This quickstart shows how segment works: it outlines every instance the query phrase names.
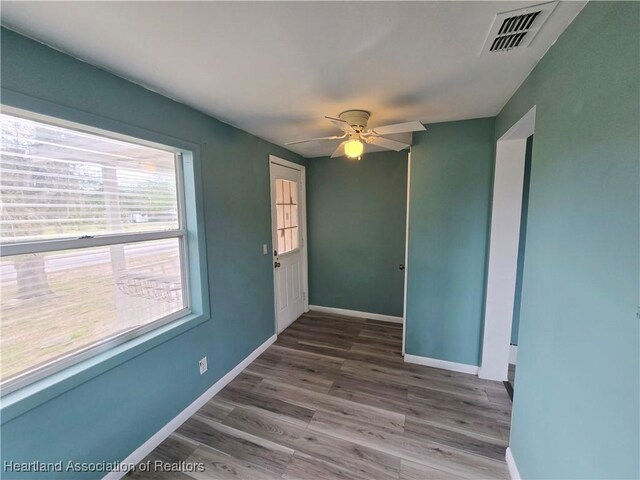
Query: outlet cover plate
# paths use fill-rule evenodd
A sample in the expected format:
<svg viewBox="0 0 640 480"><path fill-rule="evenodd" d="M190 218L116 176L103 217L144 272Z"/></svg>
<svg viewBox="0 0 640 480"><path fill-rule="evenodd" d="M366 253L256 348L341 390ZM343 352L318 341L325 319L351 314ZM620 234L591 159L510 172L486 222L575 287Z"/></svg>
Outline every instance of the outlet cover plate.
<svg viewBox="0 0 640 480"><path fill-rule="evenodd" d="M205 373L206 372L208 368L207 361L207 357L203 357L200 361L199 359L199 370L201 375Z"/></svg>

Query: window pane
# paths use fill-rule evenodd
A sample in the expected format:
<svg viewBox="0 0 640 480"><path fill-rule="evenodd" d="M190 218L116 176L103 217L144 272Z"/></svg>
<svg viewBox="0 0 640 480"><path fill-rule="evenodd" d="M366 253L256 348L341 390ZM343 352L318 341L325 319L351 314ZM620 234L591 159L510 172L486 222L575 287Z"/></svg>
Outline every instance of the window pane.
<svg viewBox="0 0 640 480"><path fill-rule="evenodd" d="M286 229L285 230L285 247L287 252L291 250L292 250L291 243L291 230L292 229L288 228Z"/></svg>
<svg viewBox="0 0 640 480"><path fill-rule="evenodd" d="M298 229L299 228L295 227L291 229L291 233L292 237L291 246L292 249L296 249L299 248Z"/></svg>
<svg viewBox="0 0 640 480"><path fill-rule="evenodd" d="M278 229L283 228L285 227L284 214L285 205L276 205L277 215L277 227Z"/></svg>
<svg viewBox="0 0 640 480"><path fill-rule="evenodd" d="M276 182L276 203L279 204L283 204L284 202L284 181L281 179L277 179Z"/></svg>
<svg viewBox="0 0 640 480"><path fill-rule="evenodd" d="M184 308L182 294L181 259L178 238L130 244L5 257L0 260L1 314L0 339L3 380L113 336L150 323Z"/></svg>
<svg viewBox="0 0 640 480"><path fill-rule="evenodd" d="M291 221L291 206L289 205L285 205L284 208L285 224L285 228L289 228L292 226Z"/></svg>
<svg viewBox="0 0 640 480"><path fill-rule="evenodd" d="M283 229L279 229L278 232L278 254L281 254L286 253L285 238L285 230Z"/></svg>
<svg viewBox="0 0 640 480"><path fill-rule="evenodd" d="M297 205L298 204L297 195L297 183L295 182L290 182L291 186L290 187L290 203L293 204Z"/></svg>
<svg viewBox="0 0 640 480"><path fill-rule="evenodd" d="M291 225L294 226L298 226L298 207L297 205L293 205L289 208L291 208Z"/></svg>
<svg viewBox="0 0 640 480"><path fill-rule="evenodd" d="M291 203L291 192L290 194L291 188L291 182L289 181L285 181L285 190L284 203L289 204Z"/></svg>
<svg viewBox="0 0 640 480"><path fill-rule="evenodd" d="M23 119L0 113L0 132L2 140L0 160L0 184L2 203L0 218L1 242L6 243L94 235L174 229L178 228L175 156L170 152Z"/></svg>

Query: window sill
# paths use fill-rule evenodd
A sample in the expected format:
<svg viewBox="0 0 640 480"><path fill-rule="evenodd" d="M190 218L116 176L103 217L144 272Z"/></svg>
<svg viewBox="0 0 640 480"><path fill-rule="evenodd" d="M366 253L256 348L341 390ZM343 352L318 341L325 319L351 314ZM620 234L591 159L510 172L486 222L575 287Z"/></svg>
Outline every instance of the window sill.
<svg viewBox="0 0 640 480"><path fill-rule="evenodd" d="M203 323L210 319L204 315L191 313L170 323L99 354L8 394L0 399L1 422L3 424L59 395L76 387L175 337Z"/></svg>

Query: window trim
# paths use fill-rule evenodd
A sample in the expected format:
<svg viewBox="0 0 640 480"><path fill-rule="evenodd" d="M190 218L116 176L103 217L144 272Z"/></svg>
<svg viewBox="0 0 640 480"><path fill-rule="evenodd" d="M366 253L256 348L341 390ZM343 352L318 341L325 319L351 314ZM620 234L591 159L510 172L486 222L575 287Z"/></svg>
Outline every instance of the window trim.
<svg viewBox="0 0 640 480"><path fill-rule="evenodd" d="M0 257L6 257L25 254L38 253L45 253L66 250L71 250L133 243L173 238L183 238L187 232L183 229L176 229L174 230L148 232L139 232L127 234L112 234L83 237L26 242L19 242L0 245Z"/></svg>
<svg viewBox="0 0 640 480"><path fill-rule="evenodd" d="M195 169L192 151L145 140L141 138L125 135L109 130L105 130L81 123L77 123L0 103L1 112L6 114L27 120L64 128L173 153L175 158L176 196L178 212L178 229L147 232L137 232L121 234L111 234L9 243L0 246L0 258L22 254L52 252L56 251L126 244L172 238L178 238L181 264L182 293L184 308L146 324L104 338L85 347L69 352L14 377L0 382L0 397L4 399L8 395L37 382L53 376L69 368L115 349L130 341L160 329L168 324L196 316L192 306L191 274L190 269L193 260L189 255L189 245L192 241L199 242L198 238L190 240L187 204L183 153L189 154L191 168ZM198 219L194 217L192 229L198 229ZM208 312L207 305L200 305L198 309ZM198 177L192 171L190 177Z"/></svg>

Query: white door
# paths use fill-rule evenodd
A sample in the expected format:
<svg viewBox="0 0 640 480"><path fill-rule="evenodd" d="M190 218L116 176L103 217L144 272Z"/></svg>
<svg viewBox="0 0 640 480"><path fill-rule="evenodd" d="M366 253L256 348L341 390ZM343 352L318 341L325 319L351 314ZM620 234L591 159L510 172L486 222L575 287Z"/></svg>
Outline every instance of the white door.
<svg viewBox="0 0 640 480"><path fill-rule="evenodd" d="M306 296L306 250L305 246L306 220L304 186L304 167L271 156L270 164L271 178L271 198L275 293L276 321L278 334L305 312Z"/></svg>

